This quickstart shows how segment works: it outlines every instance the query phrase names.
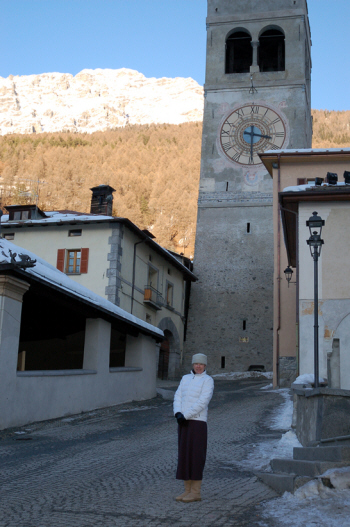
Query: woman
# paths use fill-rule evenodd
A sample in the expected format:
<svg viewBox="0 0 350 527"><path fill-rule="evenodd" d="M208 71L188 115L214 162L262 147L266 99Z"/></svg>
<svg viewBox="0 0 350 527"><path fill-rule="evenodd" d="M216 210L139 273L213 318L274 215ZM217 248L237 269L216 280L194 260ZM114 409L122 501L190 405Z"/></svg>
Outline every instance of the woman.
<svg viewBox="0 0 350 527"><path fill-rule="evenodd" d="M191 373L183 377L174 397L174 414L178 422L178 462L176 479L184 480L185 492L176 498L177 501L187 502L201 501L201 484L206 457L207 443L207 421L208 405L213 395L214 383L213 378L206 374L207 356L199 353L192 356L193 369Z"/></svg>

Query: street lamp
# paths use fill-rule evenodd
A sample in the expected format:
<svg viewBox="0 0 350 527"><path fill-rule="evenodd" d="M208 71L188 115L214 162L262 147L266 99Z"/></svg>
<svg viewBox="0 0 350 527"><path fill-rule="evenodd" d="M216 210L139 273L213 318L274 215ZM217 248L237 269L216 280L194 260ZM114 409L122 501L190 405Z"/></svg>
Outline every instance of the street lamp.
<svg viewBox="0 0 350 527"><path fill-rule="evenodd" d="M290 283L294 284L297 282L291 282L293 273L293 271L289 264L286 269L284 271L285 277L288 283L288 289Z"/></svg>
<svg viewBox="0 0 350 527"><path fill-rule="evenodd" d="M318 332L319 328L318 323L318 259L321 253L321 249L324 242L321 238L322 227L324 226L325 222L318 214L317 212L313 212L313 214L306 223L309 228L310 236L306 243L309 245L311 255L314 261L314 382L315 388L319 388L319 347Z"/></svg>

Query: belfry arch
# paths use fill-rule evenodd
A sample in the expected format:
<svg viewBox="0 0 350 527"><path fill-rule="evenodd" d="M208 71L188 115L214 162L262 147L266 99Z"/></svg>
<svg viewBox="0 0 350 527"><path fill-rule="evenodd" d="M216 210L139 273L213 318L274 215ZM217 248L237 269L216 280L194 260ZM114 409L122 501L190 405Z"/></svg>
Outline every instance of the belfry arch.
<svg viewBox="0 0 350 527"><path fill-rule="evenodd" d="M284 33L280 28L274 27L270 27L263 30L259 36L258 57L258 63L260 72L266 72L285 71L285 37Z"/></svg>
<svg viewBox="0 0 350 527"><path fill-rule="evenodd" d="M226 39L226 50L225 73L246 73L250 71L250 67L253 59L252 38L249 32L244 29L239 28L230 32Z"/></svg>

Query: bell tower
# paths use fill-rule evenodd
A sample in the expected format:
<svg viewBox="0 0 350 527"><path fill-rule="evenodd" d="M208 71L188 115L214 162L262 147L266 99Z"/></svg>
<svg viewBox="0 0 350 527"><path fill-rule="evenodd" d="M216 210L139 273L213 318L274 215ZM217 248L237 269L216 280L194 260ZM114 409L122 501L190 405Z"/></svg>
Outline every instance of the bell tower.
<svg viewBox="0 0 350 527"><path fill-rule="evenodd" d="M194 272L200 279L192 288L184 361L184 369L188 370L192 354L200 351L208 355L210 373L259 369L272 370L273 268L272 181L261 162L259 153L270 150L311 148L312 129L310 96L311 42L306 0L208 0L207 33L207 52L200 183L194 265Z"/></svg>

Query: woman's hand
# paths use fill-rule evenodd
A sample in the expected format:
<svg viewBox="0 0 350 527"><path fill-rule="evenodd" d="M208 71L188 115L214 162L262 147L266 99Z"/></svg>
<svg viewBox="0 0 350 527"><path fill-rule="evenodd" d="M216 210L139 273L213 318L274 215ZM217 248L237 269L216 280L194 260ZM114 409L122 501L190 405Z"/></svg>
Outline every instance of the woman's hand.
<svg viewBox="0 0 350 527"><path fill-rule="evenodd" d="M177 412L175 415L175 419L176 418L179 425L182 425L186 423L187 421L184 416L181 412Z"/></svg>

